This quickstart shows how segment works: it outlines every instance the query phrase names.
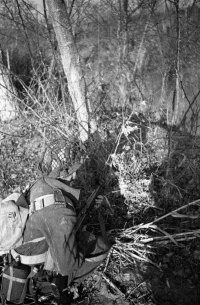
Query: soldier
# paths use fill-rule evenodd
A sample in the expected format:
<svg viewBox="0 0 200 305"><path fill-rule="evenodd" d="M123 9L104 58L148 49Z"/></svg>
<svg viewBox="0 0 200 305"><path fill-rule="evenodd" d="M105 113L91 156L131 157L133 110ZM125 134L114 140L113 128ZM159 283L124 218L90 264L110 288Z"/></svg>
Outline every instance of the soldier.
<svg viewBox="0 0 200 305"><path fill-rule="evenodd" d="M79 199L80 194L80 190L70 186L71 179L75 176L75 172L72 171L70 176L65 179L48 176L38 179L25 194L20 196L14 203L24 209L28 209L29 212L23 234L23 243L11 250L12 259L22 265L31 266L31 271L27 277L31 278L35 271L46 272L55 278L60 297L63 290L70 286L80 284L106 257L110 248L110 245L104 232L104 236L96 237L91 233L85 230L77 231L77 226L76 205ZM103 195L96 198L96 203L99 207L104 201ZM6 288L10 285L5 285L3 281L2 295L7 298ZM11 195L8 200L14 200ZM9 296L9 301L14 301Z"/></svg>

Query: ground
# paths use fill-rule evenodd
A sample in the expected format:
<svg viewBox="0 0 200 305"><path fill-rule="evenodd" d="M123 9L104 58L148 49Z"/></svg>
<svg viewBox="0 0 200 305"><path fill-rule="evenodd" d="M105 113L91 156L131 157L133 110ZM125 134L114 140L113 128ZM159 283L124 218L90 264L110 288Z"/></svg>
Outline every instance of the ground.
<svg viewBox="0 0 200 305"><path fill-rule="evenodd" d="M161 180L163 167L151 168L143 167L147 160L143 157L138 170L138 164L129 147L126 151L126 158L123 150L117 155L112 155L112 165L106 177L106 186L104 190L114 211L112 216L106 209L102 210L107 228L111 232L114 242L108 257L92 275L79 288L79 294L72 300L72 304L102 304L109 305L113 304L156 305L191 305L200 304L200 238L198 230L199 226L199 204L193 204L156 222L155 221L170 212L179 208L185 204L198 199L199 193L198 186L190 191L191 186L188 182L192 179L189 171L185 172L187 178L187 191L181 201L177 199L179 191L175 192L176 186L170 184L169 180ZM27 185L31 185L41 174L38 168L45 145L40 134L32 124L20 120L9 124L3 123L0 127L1 152L0 157L1 170L0 179L0 196L3 198L13 191L23 191ZM88 187L85 196L95 187L98 180L94 183L92 172L87 173L89 178L83 178L86 174L82 172L78 178L82 185ZM92 220L88 218L88 230L99 230L95 216ZM182 184L181 165L177 169L177 174ZM102 170L102 164L97 164L96 175ZM93 171L96 165L93 161L90 165ZM180 163L176 154L176 162ZM103 177L99 177L100 184Z"/></svg>

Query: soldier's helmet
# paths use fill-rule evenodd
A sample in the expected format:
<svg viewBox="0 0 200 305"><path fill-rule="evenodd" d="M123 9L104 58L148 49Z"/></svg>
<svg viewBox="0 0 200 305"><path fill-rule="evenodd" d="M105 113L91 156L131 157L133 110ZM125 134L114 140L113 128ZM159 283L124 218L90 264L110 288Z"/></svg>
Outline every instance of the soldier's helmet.
<svg viewBox="0 0 200 305"><path fill-rule="evenodd" d="M77 141L70 142L70 141L63 139L58 139L49 144L46 148L39 163L39 169L43 175L48 175L56 177L62 177L66 178L74 174L80 167L83 163L86 158L86 149L82 144Z"/></svg>

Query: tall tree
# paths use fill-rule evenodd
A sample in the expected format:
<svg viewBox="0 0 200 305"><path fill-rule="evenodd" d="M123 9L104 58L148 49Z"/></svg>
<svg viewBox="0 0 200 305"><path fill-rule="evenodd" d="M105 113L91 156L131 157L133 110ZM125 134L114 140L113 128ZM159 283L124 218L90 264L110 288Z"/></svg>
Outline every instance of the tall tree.
<svg viewBox="0 0 200 305"><path fill-rule="evenodd" d="M85 79L81 67L80 59L75 42L72 31L72 27L70 22L70 18L65 1L61 0L47 0L46 4L49 11L52 22L56 36L63 66L64 71L67 78L69 92L75 109L78 123L79 126L80 138L83 142L87 140L90 132L94 132L96 129L95 121L91 116L91 109L89 101L87 97L87 89Z"/></svg>
<svg viewBox="0 0 200 305"><path fill-rule="evenodd" d="M4 64L3 61L3 52L4 51L0 50L0 117L1 121L9 121L16 118L18 115L18 111L19 111L17 103L17 94L12 82L10 71Z"/></svg>

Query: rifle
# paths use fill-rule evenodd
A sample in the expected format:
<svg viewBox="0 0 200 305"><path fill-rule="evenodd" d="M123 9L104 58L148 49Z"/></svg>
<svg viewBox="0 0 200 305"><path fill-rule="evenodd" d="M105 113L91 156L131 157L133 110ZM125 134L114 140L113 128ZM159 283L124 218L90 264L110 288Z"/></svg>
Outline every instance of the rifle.
<svg viewBox="0 0 200 305"><path fill-rule="evenodd" d="M100 186L98 186L96 190L93 191L93 192L88 199L87 198L86 204L79 214L77 220L77 221L75 228L76 233L80 228L86 216L87 211L97 196L98 193L100 189Z"/></svg>

